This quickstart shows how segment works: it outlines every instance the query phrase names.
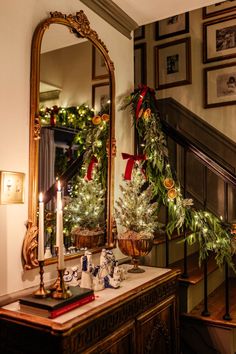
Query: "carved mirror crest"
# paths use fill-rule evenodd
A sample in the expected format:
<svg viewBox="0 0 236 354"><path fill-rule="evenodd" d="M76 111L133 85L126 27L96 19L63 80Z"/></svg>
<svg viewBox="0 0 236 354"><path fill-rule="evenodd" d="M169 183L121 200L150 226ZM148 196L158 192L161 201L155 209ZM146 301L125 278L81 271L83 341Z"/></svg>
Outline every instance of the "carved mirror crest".
<svg viewBox="0 0 236 354"><path fill-rule="evenodd" d="M27 229L24 240L22 253L24 269L29 269L38 266L37 254L38 224L38 194L42 192L45 205L45 250L49 255L45 263L51 263L56 261L54 254L56 222L55 221L56 195L57 187L56 180L59 179L63 189L63 211L64 239L66 259L77 257L85 247L95 250L101 247L112 247L114 242L112 233L113 225L112 211L113 207L113 178L115 148L114 95L115 84L114 79L114 67L105 45L99 38L97 33L91 29L89 21L84 13L80 11L74 16L55 12L51 13L51 17L39 24L34 33L32 42L31 63L30 141L29 206Z"/></svg>

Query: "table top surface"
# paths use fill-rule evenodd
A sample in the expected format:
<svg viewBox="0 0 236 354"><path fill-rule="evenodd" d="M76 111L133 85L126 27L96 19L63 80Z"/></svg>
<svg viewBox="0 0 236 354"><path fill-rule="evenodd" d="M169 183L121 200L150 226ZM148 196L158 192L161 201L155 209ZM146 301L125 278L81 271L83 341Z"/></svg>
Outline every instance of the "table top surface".
<svg viewBox="0 0 236 354"><path fill-rule="evenodd" d="M174 272L170 269L143 266L141 267L146 271L142 273L127 273L127 279L121 282L121 286L116 289L107 288L98 292L95 292L95 300L85 305L72 310L64 314L59 316L54 319L42 318L44 322L45 321L49 321L55 324L62 325L73 319L78 318L88 317L89 313L93 314L94 313L109 305L109 302L114 303L114 301L126 295L129 296L139 291L153 281L160 279L160 281L167 276L178 272ZM35 318L35 315L27 314L20 310L18 301L17 301L2 307L2 308L5 313L8 312L10 316L12 312L17 313L20 317L30 319ZM129 265L124 265L128 270L131 266ZM0 310L0 316L1 314L1 308Z"/></svg>

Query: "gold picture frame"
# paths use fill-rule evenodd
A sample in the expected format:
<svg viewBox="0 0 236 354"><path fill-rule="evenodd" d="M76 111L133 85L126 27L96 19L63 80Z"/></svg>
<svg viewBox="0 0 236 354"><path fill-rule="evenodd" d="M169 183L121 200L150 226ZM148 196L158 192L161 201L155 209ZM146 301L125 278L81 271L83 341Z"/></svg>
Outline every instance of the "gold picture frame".
<svg viewBox="0 0 236 354"><path fill-rule="evenodd" d="M0 171L0 187L1 185L0 194L0 204L18 204L24 203L24 186L25 174L20 172L4 171Z"/></svg>

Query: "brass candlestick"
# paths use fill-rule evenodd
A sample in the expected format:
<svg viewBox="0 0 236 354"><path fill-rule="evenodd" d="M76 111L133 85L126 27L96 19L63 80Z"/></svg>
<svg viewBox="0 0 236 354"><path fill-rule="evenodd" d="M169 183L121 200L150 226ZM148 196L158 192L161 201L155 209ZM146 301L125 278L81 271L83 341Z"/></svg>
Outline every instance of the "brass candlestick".
<svg viewBox="0 0 236 354"><path fill-rule="evenodd" d="M40 281L40 285L38 289L33 293L34 296L40 298L45 298L49 296L50 295L50 291L45 289L43 280L44 268L44 261L39 261L39 265Z"/></svg>
<svg viewBox="0 0 236 354"><path fill-rule="evenodd" d="M59 284L56 289L52 294L52 297L56 299L63 299L70 298L72 295L71 291L66 286L63 277L65 269L58 269L59 279Z"/></svg>
<svg viewBox="0 0 236 354"><path fill-rule="evenodd" d="M57 279L55 281L49 288L51 291L55 291L56 290L59 285L60 287L60 278L59 273L58 271ZM56 257L58 257L58 246L54 246L55 248Z"/></svg>

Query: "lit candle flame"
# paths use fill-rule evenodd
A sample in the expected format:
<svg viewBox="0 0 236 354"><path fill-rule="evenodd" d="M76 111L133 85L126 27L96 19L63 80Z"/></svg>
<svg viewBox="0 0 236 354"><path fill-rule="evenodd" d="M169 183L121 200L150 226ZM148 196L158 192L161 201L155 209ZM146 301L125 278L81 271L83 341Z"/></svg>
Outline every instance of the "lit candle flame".
<svg viewBox="0 0 236 354"><path fill-rule="evenodd" d="M41 191L39 194L39 202L43 202L43 193Z"/></svg>
<svg viewBox="0 0 236 354"><path fill-rule="evenodd" d="M60 191L61 191L61 185L60 180L58 180L57 185L57 190Z"/></svg>

